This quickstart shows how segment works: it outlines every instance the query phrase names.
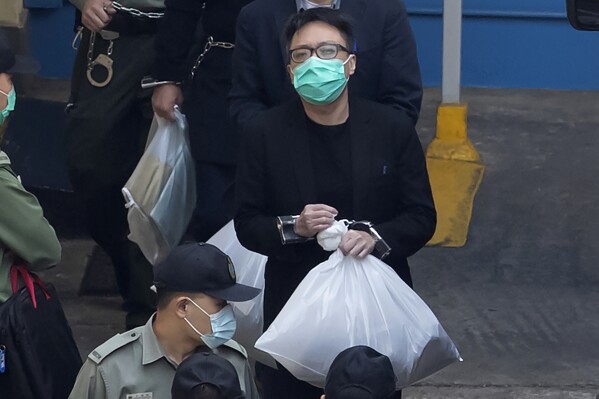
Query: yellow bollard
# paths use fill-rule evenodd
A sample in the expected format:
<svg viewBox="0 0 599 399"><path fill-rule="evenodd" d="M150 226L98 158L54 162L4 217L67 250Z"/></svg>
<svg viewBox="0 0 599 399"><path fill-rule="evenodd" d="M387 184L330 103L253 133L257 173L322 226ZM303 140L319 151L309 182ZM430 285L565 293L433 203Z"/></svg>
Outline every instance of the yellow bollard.
<svg viewBox="0 0 599 399"><path fill-rule="evenodd" d="M468 138L467 131L467 104L455 103L457 104L442 104L438 107L436 136L426 151L427 163L433 194L437 211L437 227L434 235L427 245L431 246L460 247L466 243L472 212L474 197L482 180L484 170L479 153Z"/></svg>

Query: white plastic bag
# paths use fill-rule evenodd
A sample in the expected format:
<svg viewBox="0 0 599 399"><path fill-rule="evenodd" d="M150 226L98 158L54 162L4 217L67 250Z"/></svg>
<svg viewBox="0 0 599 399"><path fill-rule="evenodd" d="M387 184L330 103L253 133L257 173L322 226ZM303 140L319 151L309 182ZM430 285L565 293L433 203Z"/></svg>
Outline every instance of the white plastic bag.
<svg viewBox="0 0 599 399"><path fill-rule="evenodd" d="M239 242L234 227L235 222L231 221L209 239L208 243L213 244L230 257L235 267L236 279L238 283L247 285L264 290L265 282L264 275L267 257L247 249ZM234 339L246 348L250 357L265 364L275 366L274 360L268 355L255 349L254 345L257 339L263 334L263 300L264 296L263 291L251 300L243 302L232 302L231 305L234 311L237 323L237 327Z"/></svg>
<svg viewBox="0 0 599 399"><path fill-rule="evenodd" d="M344 256L339 249L324 262L312 269L300 284L272 324L256 343L257 348L270 354L297 378L322 388L332 360L343 350L358 345L367 345L390 358L397 378L397 388L401 389L432 374L459 359L459 352L433 313L414 291L405 284L391 267L371 255L362 260L349 256Z"/></svg>
<svg viewBox="0 0 599 399"><path fill-rule="evenodd" d="M170 122L162 118L155 116L151 126L145 151L133 173L122 190L128 210L128 222L130 230L129 239L137 244L152 266L162 261L181 240L189 222L196 204L196 184L194 163L190 152L187 123L184 115L175 110L176 122Z"/></svg>

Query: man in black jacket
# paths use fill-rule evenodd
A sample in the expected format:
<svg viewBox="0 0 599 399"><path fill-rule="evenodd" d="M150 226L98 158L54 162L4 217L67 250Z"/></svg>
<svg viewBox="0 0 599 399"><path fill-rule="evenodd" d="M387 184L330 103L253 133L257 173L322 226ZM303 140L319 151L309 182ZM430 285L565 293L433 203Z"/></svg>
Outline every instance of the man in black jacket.
<svg viewBox="0 0 599 399"><path fill-rule="evenodd" d="M285 67L287 60L285 45L281 38L285 23L295 12L315 7L328 7L339 10L351 20L356 39L354 51L360 59L360 67L350 83L352 92L365 98L404 110L415 124L418 118L422 96L422 85L415 43L404 4L400 0L256 0L241 10L237 24L236 47L234 52L233 85L230 93L231 113L237 125L242 126L259 112L280 104L295 96L293 86L289 84Z"/></svg>
<svg viewBox="0 0 599 399"><path fill-rule="evenodd" d="M360 65L353 51L351 26L337 11L314 9L295 15L290 21L285 35L290 59L288 69L294 88L301 98L263 112L249 123L242 137L236 188L237 206L235 226L240 242L247 248L268 256L265 274L264 309L264 326L269 326L307 273L329 256L314 240L315 235L332 225L334 220L345 219L369 222L357 223L343 237L339 247L346 256L365 257L370 254L380 257L395 270L406 283L411 285L410 270L406 259L424 246L434 233L436 217L423 151L411 118L403 111L349 95L347 85ZM265 399L318 397L319 393L315 388L294 378L280 366L278 371L257 363L256 369L263 386Z"/></svg>
<svg viewBox="0 0 599 399"><path fill-rule="evenodd" d="M252 0L167 0L165 14L156 41L156 55L152 76L162 84L153 91L152 104L156 114L174 121L173 105L182 105L189 122L191 149L196 165L198 199L192 227L193 236L200 241L205 241L232 218L232 186L235 174L237 140L233 124L229 116L227 94L231 88L233 47L235 42L235 25L240 9ZM183 100L182 84L188 87ZM196 32L199 22L202 30Z"/></svg>

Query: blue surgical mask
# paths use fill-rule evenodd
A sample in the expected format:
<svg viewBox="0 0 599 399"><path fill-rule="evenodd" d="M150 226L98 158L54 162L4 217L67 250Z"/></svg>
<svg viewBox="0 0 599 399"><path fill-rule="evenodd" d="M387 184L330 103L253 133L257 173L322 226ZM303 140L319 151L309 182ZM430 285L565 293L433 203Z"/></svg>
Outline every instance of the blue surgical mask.
<svg viewBox="0 0 599 399"><path fill-rule="evenodd" d="M315 56L311 57L293 70L294 86L299 95L306 101L312 104L319 105L325 105L334 102L342 93L347 83L348 79L345 75L344 65L354 56L350 55L344 63L338 59L323 60Z"/></svg>
<svg viewBox="0 0 599 399"><path fill-rule="evenodd" d="M209 314L190 298L187 298L191 303L210 318L212 333L208 334L202 334L187 318L183 318L191 328L199 335L203 341L210 349L214 349L218 347L233 338L236 330L236 322L233 311L230 305L227 305L217 313L213 314Z"/></svg>
<svg viewBox="0 0 599 399"><path fill-rule="evenodd" d="M2 125L8 117L8 116L12 110L13 111L15 107L16 101L16 92L13 86L9 92L7 93L1 90L0 91L1 94L5 95L8 99L8 103L6 107L0 111L0 125Z"/></svg>

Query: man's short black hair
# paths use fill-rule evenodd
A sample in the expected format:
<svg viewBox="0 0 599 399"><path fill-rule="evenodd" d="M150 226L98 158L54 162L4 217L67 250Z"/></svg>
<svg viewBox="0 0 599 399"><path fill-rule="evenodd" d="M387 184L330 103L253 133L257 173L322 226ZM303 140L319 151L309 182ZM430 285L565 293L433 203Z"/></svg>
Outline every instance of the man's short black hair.
<svg viewBox="0 0 599 399"><path fill-rule="evenodd" d="M173 299L173 298L181 293L177 292L169 291L161 289L157 289L156 294L156 305L157 309L161 310L165 309L168 305Z"/></svg>
<svg viewBox="0 0 599 399"><path fill-rule="evenodd" d="M287 23L284 30L284 35L286 42L287 49L289 50L293 36L302 28L309 23L316 22L322 22L335 28L338 30L346 42L345 45L349 50L353 52L354 42L353 30L350 21L338 10L322 7L317 7L297 13L290 18Z"/></svg>

